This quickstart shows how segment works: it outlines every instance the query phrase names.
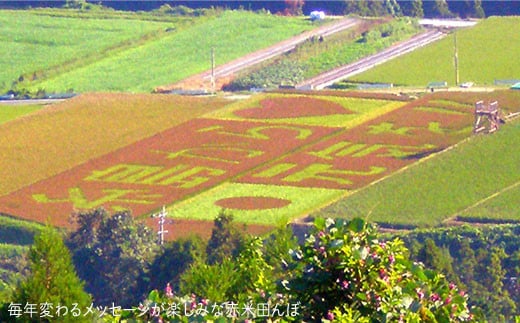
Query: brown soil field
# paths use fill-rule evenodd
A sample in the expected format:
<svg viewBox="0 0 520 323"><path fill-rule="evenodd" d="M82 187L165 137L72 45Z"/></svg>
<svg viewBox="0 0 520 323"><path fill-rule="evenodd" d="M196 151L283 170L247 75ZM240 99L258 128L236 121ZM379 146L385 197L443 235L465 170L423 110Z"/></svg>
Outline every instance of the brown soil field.
<svg viewBox="0 0 520 323"><path fill-rule="evenodd" d="M80 164L150 136L208 112L213 111L230 102L220 98L192 98L169 95L149 94L86 94L45 108L37 112L4 124L0 128L0 146L4 152L0 161L0 196L55 175Z"/></svg>

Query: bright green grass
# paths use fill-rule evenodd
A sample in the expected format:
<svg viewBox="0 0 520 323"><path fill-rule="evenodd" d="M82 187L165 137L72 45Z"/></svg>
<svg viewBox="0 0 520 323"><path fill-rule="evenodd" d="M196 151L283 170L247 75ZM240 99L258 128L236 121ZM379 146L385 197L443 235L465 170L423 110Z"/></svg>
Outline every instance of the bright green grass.
<svg viewBox="0 0 520 323"><path fill-rule="evenodd" d="M475 204L458 214L459 218L483 219L506 221L510 220L515 221L520 221L520 182L518 182L502 192L499 192L495 195L490 196L489 199L484 200Z"/></svg>
<svg viewBox="0 0 520 323"><path fill-rule="evenodd" d="M12 82L23 74L31 74L57 65L101 52L108 48L116 47L119 43L140 37L156 30L163 30L168 27L173 27L172 23L117 19L97 19L56 17L45 15L38 11L26 10L0 10L0 17L0 78L0 90L10 87Z"/></svg>
<svg viewBox="0 0 520 323"><path fill-rule="evenodd" d="M286 224L289 220L307 213L319 206L341 196L347 192L342 190L269 185L251 184L228 183L219 186L183 202L169 207L168 211L171 216L177 218L207 220L212 220L218 215L222 208L214 204L218 200L231 197L254 196L272 197L290 200L290 204L284 207L261 210L240 210L232 209L231 211L236 221L244 223L271 225Z"/></svg>
<svg viewBox="0 0 520 323"><path fill-rule="evenodd" d="M237 102L206 116L220 119L235 120L261 120L268 123L275 123L298 124L314 126L343 127L351 128L358 125L403 106L407 102L384 100L355 98L328 96L310 96L314 98L329 101L339 104L352 113L322 116L315 116L292 118L251 119L245 119L234 114L235 111L253 108L261 108L260 101L268 98L285 97L297 97L297 95L270 94L266 95L260 95L254 96L249 100Z"/></svg>
<svg viewBox="0 0 520 323"><path fill-rule="evenodd" d="M460 82L466 82L470 81L480 85L488 85L493 84L495 79L520 79L520 17L491 17L480 22L474 27L457 31L457 36L460 78ZM404 85L426 86L431 81L447 81L449 85L454 85L455 81L454 60L454 36L449 36L441 40L404 56L391 61L352 78L351 80L367 82L383 82Z"/></svg>
<svg viewBox="0 0 520 323"><path fill-rule="evenodd" d="M520 141L520 121L503 126L498 132L491 135L476 136L448 151L413 165L401 172L397 173L378 183L371 185L324 209L318 213L323 216L345 217L369 216L369 220L384 223L419 226L432 226L440 224L443 220L455 216L460 212L491 195L520 181ZM519 218L508 210L518 209L518 191L513 191L501 195L499 199L489 204L500 203L504 213L495 213L491 208L488 215L481 214L482 217L487 216L497 219Z"/></svg>
<svg viewBox="0 0 520 323"><path fill-rule="evenodd" d="M30 113L38 110L44 107L43 105L25 105L21 106L17 105L0 105L0 124L4 123Z"/></svg>
<svg viewBox="0 0 520 323"><path fill-rule="evenodd" d="M300 18L289 18L242 11L226 11L216 19L211 19L187 29L173 33L160 39L106 58L88 66L74 70L37 85L49 91L61 91L72 87L76 92L99 91L120 91L149 92L157 86L173 83L194 74L211 69L210 54L211 48L214 47L216 64L219 65L242 56L255 50L261 49L313 27L310 22Z"/></svg>

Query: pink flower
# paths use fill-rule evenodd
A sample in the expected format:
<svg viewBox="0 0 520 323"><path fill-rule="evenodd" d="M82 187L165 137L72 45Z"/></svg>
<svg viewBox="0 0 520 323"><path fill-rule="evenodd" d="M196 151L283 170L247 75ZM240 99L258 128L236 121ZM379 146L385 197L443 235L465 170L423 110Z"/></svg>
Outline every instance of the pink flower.
<svg viewBox="0 0 520 323"><path fill-rule="evenodd" d="M341 282L341 286L343 289L347 289L349 286L349 285L348 281L344 280Z"/></svg>
<svg viewBox="0 0 520 323"><path fill-rule="evenodd" d="M424 293L419 289L421 288L417 288L416 290L417 296L420 298L418 299L423 299L424 297Z"/></svg>
<svg viewBox="0 0 520 323"><path fill-rule="evenodd" d="M434 293L430 295L430 296L431 301L435 301L433 302L440 300L440 296L438 294Z"/></svg>
<svg viewBox="0 0 520 323"><path fill-rule="evenodd" d="M395 262L395 258L393 254L390 254L388 259L389 259L390 264L393 264Z"/></svg>
<svg viewBox="0 0 520 323"><path fill-rule="evenodd" d="M449 296L445 299L444 303L445 305L450 304L452 300L451 296Z"/></svg>
<svg viewBox="0 0 520 323"><path fill-rule="evenodd" d="M173 291L170 285L170 283L167 283L165 290L166 297L171 298L174 296Z"/></svg>
<svg viewBox="0 0 520 323"><path fill-rule="evenodd" d="M449 289L452 290L457 286L453 283L451 281L449 284Z"/></svg>
<svg viewBox="0 0 520 323"><path fill-rule="evenodd" d="M334 314L330 311L329 310L326 316L327 319L331 321L334 320Z"/></svg>

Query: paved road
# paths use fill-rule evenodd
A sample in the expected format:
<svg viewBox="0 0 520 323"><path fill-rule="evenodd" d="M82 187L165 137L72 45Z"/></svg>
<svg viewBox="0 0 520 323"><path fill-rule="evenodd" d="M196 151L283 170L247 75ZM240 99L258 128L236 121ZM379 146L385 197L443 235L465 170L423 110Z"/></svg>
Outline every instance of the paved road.
<svg viewBox="0 0 520 323"><path fill-rule="evenodd" d="M339 81L360 73L394 58L419 48L444 37L446 34L435 30L431 30L417 35L408 40L395 45L381 52L364 58L352 63L321 74L311 79L309 79L295 86L299 89L322 89Z"/></svg>
<svg viewBox="0 0 520 323"><path fill-rule="evenodd" d="M0 100L0 105L42 105L55 103L64 101L66 99L28 99L26 100Z"/></svg>
<svg viewBox="0 0 520 323"><path fill-rule="evenodd" d="M298 45L312 38L318 39L320 36L325 37L352 27L358 24L360 20L349 18L344 18L312 30L308 31L269 47L252 53L223 65L216 67L214 72L216 80L227 78L240 71L248 68L259 63L292 50ZM183 81L171 85L158 88L157 91L167 91L175 88L182 84L187 84L194 83L198 85L210 85L211 79L211 70L209 70Z"/></svg>

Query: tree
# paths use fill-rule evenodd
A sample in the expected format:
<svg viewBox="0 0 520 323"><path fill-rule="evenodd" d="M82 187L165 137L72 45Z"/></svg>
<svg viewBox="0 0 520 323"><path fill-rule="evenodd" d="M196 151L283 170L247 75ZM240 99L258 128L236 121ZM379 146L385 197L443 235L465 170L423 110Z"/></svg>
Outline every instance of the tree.
<svg viewBox="0 0 520 323"><path fill-rule="evenodd" d="M401 2L401 8L405 16L421 18L424 17L423 3L422 0L410 0L412 1L407 1Z"/></svg>
<svg viewBox="0 0 520 323"><path fill-rule="evenodd" d="M472 14L471 12L472 17L477 18L485 18L485 12L482 6L482 0L474 0L473 9Z"/></svg>
<svg viewBox="0 0 520 323"><path fill-rule="evenodd" d="M238 256L241 246L242 246L244 237L233 225L233 215L222 210L214 221L214 227L206 248L207 262L210 265L223 262L226 258Z"/></svg>
<svg viewBox="0 0 520 323"><path fill-rule="evenodd" d="M67 315L56 317L52 320L65 322L73 320L76 322L91 322L92 318L88 316L85 317L83 311L91 305L91 296L83 290L84 283L77 276L72 262L70 253L65 245L61 236L57 231L48 225L40 234L35 237L34 243L29 252L30 274L25 281L22 282L15 292L15 303L24 304L36 304L36 315L40 315L39 309L41 304L47 303L53 306L65 306L68 310ZM29 321L33 321L29 317L25 317Z"/></svg>
<svg viewBox="0 0 520 323"><path fill-rule="evenodd" d="M205 262L205 241L197 236L186 238L166 243L160 251L150 267L150 273L154 273L150 277L149 290L165 286L168 282L175 289L179 286L181 274L187 270L192 263L199 262Z"/></svg>
<svg viewBox="0 0 520 323"><path fill-rule="evenodd" d="M80 277L86 281L86 288L94 297L97 304L108 305L113 302L124 307L131 304L143 296L148 287L148 270L156 254L157 248L156 238L152 230L141 223L136 223L129 211L118 212L111 216L101 207L87 212L78 213L73 216L79 228L70 235L69 244L73 253L73 258Z"/></svg>
<svg viewBox="0 0 520 323"><path fill-rule="evenodd" d="M435 0L434 2L434 6L433 11L434 9L434 15L440 18L453 18L454 14L450 11L448 4L446 0Z"/></svg>
<svg viewBox="0 0 520 323"><path fill-rule="evenodd" d="M303 10L302 9L304 4L304 0L285 0L286 7L286 11L285 12L290 15L301 15L303 14Z"/></svg>
<svg viewBox="0 0 520 323"><path fill-rule="evenodd" d="M425 265L427 267L443 274L451 281L454 282L459 283L459 279L455 273L453 269L452 262L452 258L450 254L449 249L445 248L439 248L433 239L429 238L425 240L423 247L418 256L418 260L422 261Z"/></svg>

